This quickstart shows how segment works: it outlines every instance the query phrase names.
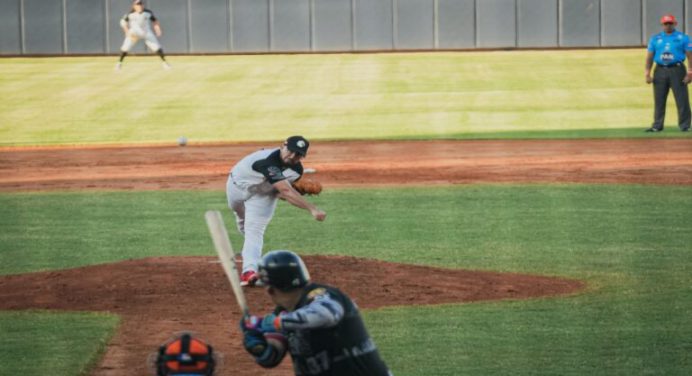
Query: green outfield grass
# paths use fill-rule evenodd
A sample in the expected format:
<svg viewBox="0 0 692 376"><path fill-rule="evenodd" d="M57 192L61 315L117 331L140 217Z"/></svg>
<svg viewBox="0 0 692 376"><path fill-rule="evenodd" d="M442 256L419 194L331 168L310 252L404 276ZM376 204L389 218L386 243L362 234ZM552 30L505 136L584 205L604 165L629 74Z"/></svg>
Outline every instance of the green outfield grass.
<svg viewBox="0 0 692 376"><path fill-rule="evenodd" d="M173 71L163 71L157 56L128 57L122 71L114 72L115 57L41 58L0 58L0 145L41 144L174 142L182 134L192 142L218 141L277 140L296 133L307 135L314 139L391 138L606 137L653 137L641 133L651 123L653 103L652 88L644 83L643 70L645 51L641 49L618 50L477 52L298 55L208 56L172 56ZM671 97L667 121L669 131L654 137L682 137L676 126L677 114Z"/></svg>
<svg viewBox="0 0 692 376"><path fill-rule="evenodd" d="M397 375L610 375L652 374L663 375L689 375L692 371L692 256L691 252L692 192L691 187L584 185L474 185L425 189L419 188L330 190L314 200L330 214L325 223L314 222L307 213L281 202L268 231L266 248L291 248L303 254L340 254L443 267L494 270L564 276L587 281L588 289L574 296L530 300L415 307L394 307L365 312L366 321L385 358ZM0 274L22 273L159 255L213 255L213 249L203 219L205 209L222 209L234 244L240 244L240 237L235 231L222 192L166 192L36 193L0 194ZM3 336L22 349L43 341L49 328L32 329L31 322L45 320L44 314L2 314L0 320ZM108 337L114 322L108 317L93 335L73 340L94 347ZM68 332L83 324L83 315L55 324L53 329ZM6 354L0 352L0 374L8 373ZM54 354L37 352L42 365Z"/></svg>
<svg viewBox="0 0 692 376"><path fill-rule="evenodd" d="M22 312L0 312L0 332L3 338L2 352L0 356L0 375L36 375L69 376L87 375L91 366L96 364L105 349L108 340L113 333L119 320L116 316L99 313L61 313L36 311Z"/></svg>

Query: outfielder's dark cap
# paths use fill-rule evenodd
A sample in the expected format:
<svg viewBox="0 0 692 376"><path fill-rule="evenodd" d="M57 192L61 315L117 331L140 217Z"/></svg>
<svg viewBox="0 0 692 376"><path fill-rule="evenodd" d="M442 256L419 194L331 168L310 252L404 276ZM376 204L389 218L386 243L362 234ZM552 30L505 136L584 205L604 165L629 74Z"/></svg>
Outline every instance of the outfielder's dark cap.
<svg viewBox="0 0 692 376"><path fill-rule="evenodd" d="M286 141L287 148L291 151L303 156L306 156L309 146L309 141L302 136L290 136Z"/></svg>

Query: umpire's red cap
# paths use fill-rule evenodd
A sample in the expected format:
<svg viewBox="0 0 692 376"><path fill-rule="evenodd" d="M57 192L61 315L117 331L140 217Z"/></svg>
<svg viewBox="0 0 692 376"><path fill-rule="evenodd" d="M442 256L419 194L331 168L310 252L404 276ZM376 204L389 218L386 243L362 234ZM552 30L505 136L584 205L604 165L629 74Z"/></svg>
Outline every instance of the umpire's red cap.
<svg viewBox="0 0 692 376"><path fill-rule="evenodd" d="M660 22L661 24L670 23L677 24L677 22L675 18L672 14L668 14L663 16L662 15Z"/></svg>

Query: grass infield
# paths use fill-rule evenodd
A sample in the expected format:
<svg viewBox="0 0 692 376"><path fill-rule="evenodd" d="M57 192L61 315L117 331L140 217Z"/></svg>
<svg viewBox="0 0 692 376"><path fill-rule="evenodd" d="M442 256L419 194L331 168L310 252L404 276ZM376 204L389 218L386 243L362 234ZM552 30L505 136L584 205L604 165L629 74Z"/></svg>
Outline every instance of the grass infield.
<svg viewBox="0 0 692 376"><path fill-rule="evenodd" d="M676 127L677 115L673 99L669 100L666 132L653 135L643 133L653 119L653 93L643 79L644 49L619 50L466 52L364 54L219 56L172 56L173 71L162 70L157 56L129 56L121 72L114 72L115 57L15 58L0 59L0 145L108 143L174 143L179 136L186 135L190 142L280 140L291 134L304 134L313 139L394 138L551 138L597 137L685 137ZM50 113L36 110L50 105Z"/></svg>
<svg viewBox="0 0 692 376"><path fill-rule="evenodd" d="M689 252L692 191L690 187L586 185L475 185L443 188L355 189L327 191L315 201L330 214L326 223L313 222L306 213L281 202L267 233L266 249L289 248L304 254L342 254L451 268L482 269L565 276L585 280L589 288L576 296L543 299L435 306L394 307L365 312L366 323L395 375L529 374L534 375L622 375L639 374L684 375L692 374L692 319L692 256ZM222 192L164 192L41 193L0 195L0 274L55 269L157 255L214 255L202 215L206 209L222 209L234 244L240 244L240 236L234 231ZM44 315L5 313L0 316L3 336L18 348L37 347L53 329L68 334L84 325L84 316L59 315L66 319L50 327L41 327ZM70 338L86 348L98 347L111 332L114 318L94 316L103 321L90 336ZM7 366L15 355L0 353L0 375L15 369ZM36 365L49 363L53 353L36 351ZM47 367L32 374L51 373ZM72 352L82 362L83 354Z"/></svg>

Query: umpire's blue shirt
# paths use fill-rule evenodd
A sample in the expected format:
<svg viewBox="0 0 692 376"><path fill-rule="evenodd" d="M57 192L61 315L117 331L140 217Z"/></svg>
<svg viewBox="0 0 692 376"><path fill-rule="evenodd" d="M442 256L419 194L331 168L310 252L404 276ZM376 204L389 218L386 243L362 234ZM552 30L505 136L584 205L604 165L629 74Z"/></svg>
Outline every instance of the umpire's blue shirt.
<svg viewBox="0 0 692 376"><path fill-rule="evenodd" d="M657 65L664 66L673 65L684 62L686 55L686 51L692 51L692 45L690 42L690 38L685 34L676 30L669 34L664 33L666 32L661 32L652 36L648 45L648 51L654 53L654 60Z"/></svg>

